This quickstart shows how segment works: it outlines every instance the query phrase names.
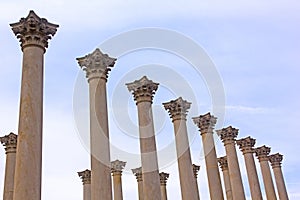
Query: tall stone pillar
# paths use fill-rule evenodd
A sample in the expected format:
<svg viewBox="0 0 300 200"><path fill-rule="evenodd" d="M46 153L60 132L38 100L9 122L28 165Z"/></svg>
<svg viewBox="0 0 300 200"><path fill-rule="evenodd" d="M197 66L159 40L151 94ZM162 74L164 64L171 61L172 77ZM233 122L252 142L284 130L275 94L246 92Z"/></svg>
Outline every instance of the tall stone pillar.
<svg viewBox="0 0 300 200"><path fill-rule="evenodd" d="M112 200L112 194L110 160L109 132L108 123L106 84L108 76L108 73L114 65L116 60L115 58L110 58L107 54L103 54L98 48L93 52L83 57L77 59L80 66L86 73L86 77L88 81L89 85L90 123L90 139L91 161L91 169L92 173L91 180L91 196L92 200Z"/></svg>
<svg viewBox="0 0 300 200"><path fill-rule="evenodd" d="M260 164L263 181L266 194L267 200L275 200L277 199L276 196L273 182L270 169L269 162L269 158L268 156L270 152L271 148L264 145L255 149L255 152Z"/></svg>
<svg viewBox="0 0 300 200"><path fill-rule="evenodd" d="M281 168L281 163L283 159L283 157L281 154L277 153L269 156L269 160L271 163L272 168L274 173L275 179L276 184L279 197L280 200L289 200L288 195L283 175Z"/></svg>
<svg viewBox="0 0 300 200"><path fill-rule="evenodd" d="M161 200L160 184L160 180L159 175L157 154L155 137L155 133L153 121L152 106L152 102L154 94L158 87L158 83L154 83L145 76L138 80L131 83L127 83L128 90L132 92L137 105L139 126L140 141L141 161L142 165L143 187L144 200Z"/></svg>
<svg viewBox="0 0 300 200"><path fill-rule="evenodd" d="M187 112L190 107L191 103L187 102L180 97L178 99L165 103L163 103L164 107L168 112L172 120L174 127L175 138L176 146L176 150L178 162L179 175L180 181L182 200L199 200L199 195L197 192L196 178L195 180L193 170L192 164L189 144L187 132L186 120Z"/></svg>
<svg viewBox="0 0 300 200"><path fill-rule="evenodd" d="M258 200L262 200L262 195L261 191L258 177L254 159L253 155L254 151L253 146L254 148L255 143L255 139L254 139L249 136L245 138L237 140L236 142L242 152L243 153L245 162L248 179L251 195L252 199Z"/></svg>
<svg viewBox="0 0 300 200"><path fill-rule="evenodd" d="M0 142L4 145L6 153L6 157L5 176L4 183L3 200L13 200L14 182L15 171L16 159L17 136L13 133L10 133L10 134L3 137L0 137Z"/></svg>
<svg viewBox="0 0 300 200"><path fill-rule="evenodd" d="M200 196L199 190L198 181L197 182L198 173L200 169L200 166L194 164L192 165L193 167L193 171L196 183L197 192Z"/></svg>
<svg viewBox="0 0 300 200"><path fill-rule="evenodd" d="M169 174L167 173L161 172L160 174L159 172L160 177L160 181L161 195L161 200L167 200L167 193L166 186L168 178L169 178Z"/></svg>
<svg viewBox="0 0 300 200"><path fill-rule="evenodd" d="M142 169L142 167L134 169L132 169L133 174L135 175L137 180L138 186L138 192L139 200L144 200L143 187Z"/></svg>
<svg viewBox="0 0 300 200"><path fill-rule="evenodd" d="M19 22L11 24L12 30L21 43L21 48L23 52L23 61L21 86L20 109L19 117L18 138L15 175L14 188L14 200L37 200L41 199L41 185L42 163L42 140L43 118L43 86L44 54L48 45L48 40L56 33L58 26L47 21L46 19L39 17L31 10L26 18L21 18Z"/></svg>
<svg viewBox="0 0 300 200"><path fill-rule="evenodd" d="M211 200L219 200L224 199L223 194L220 176L218 166L217 156L216 153L214 140L213 135L213 130L216 123L217 118L212 115L208 113L204 115L200 115L199 117L194 117L193 120L199 129L201 133L202 139L203 148L204 152L206 165L206 169L208 180L209 187L210 197Z"/></svg>
<svg viewBox="0 0 300 200"><path fill-rule="evenodd" d="M87 169L85 171L79 172L78 171L78 176L82 179L83 187L83 200L91 200L91 171Z"/></svg>
<svg viewBox="0 0 300 200"><path fill-rule="evenodd" d="M224 144L226 152L229 172L230 180L232 192L233 200L245 200L245 195L241 176L236 149L235 144L235 138L237 137L238 133L238 129L236 129L231 126L227 127L217 131L217 132L221 139Z"/></svg>
<svg viewBox="0 0 300 200"><path fill-rule="evenodd" d="M228 167L227 157L225 156L223 157L218 158L218 161L221 169L223 173L223 178L225 187L226 195L226 200L231 200L233 199L232 194L230 179Z"/></svg>
<svg viewBox="0 0 300 200"><path fill-rule="evenodd" d="M113 178L114 197L114 200L123 200L122 184L122 180L121 178L122 174L122 170L123 170L126 164L126 162L121 161L117 160L112 162L111 163L111 170Z"/></svg>

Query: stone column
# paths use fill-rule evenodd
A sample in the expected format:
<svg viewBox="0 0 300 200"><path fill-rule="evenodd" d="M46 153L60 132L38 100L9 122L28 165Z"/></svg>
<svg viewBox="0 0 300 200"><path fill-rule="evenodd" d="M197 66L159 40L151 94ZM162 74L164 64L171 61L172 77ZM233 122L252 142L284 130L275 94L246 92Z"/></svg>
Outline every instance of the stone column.
<svg viewBox="0 0 300 200"><path fill-rule="evenodd" d="M218 163L216 153L214 140L213 135L213 130L216 123L217 118L212 115L208 113L204 115L200 115L199 117L194 117L193 120L199 129L201 133L202 139L203 148L204 152L206 165L206 169L208 180L209 187L210 197L211 200L219 200L224 199L220 176L218 167Z"/></svg>
<svg viewBox="0 0 300 200"><path fill-rule="evenodd" d="M83 200L91 200L91 171L87 169L85 171L79 172L78 171L78 176L82 179L83 187Z"/></svg>
<svg viewBox="0 0 300 200"><path fill-rule="evenodd" d="M271 148L264 145L255 149L255 152L260 164L263 181L266 194L267 200L274 200L278 199L276 197L274 186L272 179L269 163L269 158L268 156L270 152Z"/></svg>
<svg viewBox="0 0 300 200"><path fill-rule="evenodd" d="M276 184L279 197L280 200L287 200L289 199L288 196L283 175L281 168L281 163L283 159L283 157L281 154L277 153L269 156L269 160L271 163L272 168L274 173L275 179Z"/></svg>
<svg viewBox="0 0 300 200"><path fill-rule="evenodd" d="M158 174L160 175L160 181L161 195L161 199L163 200L167 200L167 195L166 184L169 177L169 174L167 173L162 172Z"/></svg>
<svg viewBox="0 0 300 200"><path fill-rule="evenodd" d="M230 180L232 192L233 200L245 200L245 195L241 176L236 149L235 144L235 138L237 137L238 133L238 129L236 129L231 126L227 127L217 131L217 132L221 139L224 144L226 152L229 172Z"/></svg>
<svg viewBox="0 0 300 200"><path fill-rule="evenodd" d="M143 190L143 183L142 172L142 168L140 167L141 168L132 169L133 174L135 175L137 180L138 186L138 192L139 200L143 200L144 199Z"/></svg>
<svg viewBox="0 0 300 200"><path fill-rule="evenodd" d="M114 200L123 200L122 184L122 180L121 178L122 174L122 170L123 170L126 164L126 162L121 161L117 160L112 162L111 163L111 170L113 178L114 197Z"/></svg>
<svg viewBox="0 0 300 200"><path fill-rule="evenodd" d="M5 148L6 153L6 157L5 176L4 183L3 200L13 200L14 182L15 171L16 159L17 136L13 133L10 133L10 134L3 137L0 137L0 141L3 145Z"/></svg>
<svg viewBox="0 0 300 200"><path fill-rule="evenodd" d="M262 195L261 191L258 177L254 159L253 155L254 151L253 146L254 148L255 143L255 139L254 139L249 136L249 137L238 140L236 142L239 147L243 153L245 162L248 179L251 195L252 199L258 200L262 200Z"/></svg>
<svg viewBox="0 0 300 200"><path fill-rule="evenodd" d="M106 84L110 68L114 66L116 59L110 58L107 54L103 54L98 48L93 52L83 57L77 59L80 66L86 73L86 77L89 84L90 118L90 140L91 162L91 169L92 173L91 182L91 194L92 200L112 200L112 194L110 160L109 132L108 123Z"/></svg>
<svg viewBox="0 0 300 200"><path fill-rule="evenodd" d="M21 87L20 106L17 150L15 176L14 187L14 200L37 200L41 199L41 185L42 163L42 145L43 113L43 86L44 54L48 45L48 40L56 33L58 26L47 21L46 19L39 17L31 10L26 18L21 18L19 22L11 24L12 30L21 43L21 48L23 52L23 61Z"/></svg>
<svg viewBox="0 0 300 200"><path fill-rule="evenodd" d="M193 171L196 183L197 192L200 196L199 192L198 181L197 182L198 171L200 170L200 166L194 164L192 165L193 167Z"/></svg>
<svg viewBox="0 0 300 200"><path fill-rule="evenodd" d="M223 178L225 187L226 195L226 200L231 200L233 199L232 194L230 179L228 167L227 157L225 156L223 157L218 158L218 161L221 169L223 173Z"/></svg>
<svg viewBox="0 0 300 200"><path fill-rule="evenodd" d="M174 127L175 138L176 146L176 150L178 162L178 165L180 181L182 200L199 200L199 195L197 191L196 179L194 177L189 144L187 132L186 120L187 112L190 107L191 103L187 102L180 97L178 99L165 103L163 103L164 107L168 112L172 120Z"/></svg>
<svg viewBox="0 0 300 200"><path fill-rule="evenodd" d="M132 92L137 105L139 126L140 141L141 161L142 165L143 187L144 200L161 200L160 184L160 180L159 175L157 154L155 137L155 133L153 121L152 106L152 102L155 92L158 88L158 83L154 83L145 76L138 80L131 83L127 83L128 90Z"/></svg>

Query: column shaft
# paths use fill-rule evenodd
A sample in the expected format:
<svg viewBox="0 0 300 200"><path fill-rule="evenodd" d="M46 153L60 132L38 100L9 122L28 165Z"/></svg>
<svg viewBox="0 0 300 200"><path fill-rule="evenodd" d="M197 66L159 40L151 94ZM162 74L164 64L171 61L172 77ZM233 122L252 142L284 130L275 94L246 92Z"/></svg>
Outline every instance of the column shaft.
<svg viewBox="0 0 300 200"><path fill-rule="evenodd" d="M160 189L160 181L158 167L157 153L156 148L156 144L154 132L153 118L152 109L152 103L147 101L141 102L137 104L139 124L140 142L141 159L143 174L142 172L143 180L143 192L145 200L151 200L149 199L157 200L161 198Z"/></svg>
<svg viewBox="0 0 300 200"><path fill-rule="evenodd" d="M138 192L139 200L144 200L143 185L143 181L139 180L141 181L138 181Z"/></svg>
<svg viewBox="0 0 300 200"><path fill-rule="evenodd" d="M231 200L233 199L232 194L230 179L229 171L228 170L224 170L223 172L223 176L225 188L227 200Z"/></svg>
<svg viewBox="0 0 300 200"><path fill-rule="evenodd" d="M280 200L288 200L289 198L288 199L288 194L286 188L283 175L282 171L280 167L274 167L273 170L275 178L275 180L276 184L279 197Z"/></svg>
<svg viewBox="0 0 300 200"><path fill-rule="evenodd" d="M84 184L83 187L83 200L91 200L91 184L90 183L88 184Z"/></svg>
<svg viewBox="0 0 300 200"><path fill-rule="evenodd" d="M257 171L256 169L254 160L253 155L252 153L245 153L244 156L246 168L249 185L252 199L258 200L262 200L262 195L258 178Z"/></svg>
<svg viewBox="0 0 300 200"><path fill-rule="evenodd" d="M91 180L92 200L100 200L104 199L107 200L112 199L112 194L110 160L109 134L108 131L107 103L106 92L106 80L98 78L89 79L90 110L90 128L91 162L91 169L92 173Z"/></svg>
<svg viewBox="0 0 300 200"><path fill-rule="evenodd" d="M267 198L267 200L272 200L277 199L272 178L270 170L270 167L268 161L261 161L260 163L262 176L263 178L264 186Z"/></svg>
<svg viewBox="0 0 300 200"><path fill-rule="evenodd" d="M175 139L176 145L176 149L178 161L178 165L180 181L182 200L200 200L198 192L197 194L197 189L196 180L194 176L192 164L190 151L189 147L189 143L187 135L187 131L186 122L185 120L176 120L173 122L174 126Z"/></svg>
<svg viewBox="0 0 300 200"><path fill-rule="evenodd" d="M161 200L167 200L167 194L166 185L162 185L162 183L160 187L161 189Z"/></svg>
<svg viewBox="0 0 300 200"><path fill-rule="evenodd" d="M114 196L114 200L123 200L122 186L121 173L114 173L113 176L113 180Z"/></svg>

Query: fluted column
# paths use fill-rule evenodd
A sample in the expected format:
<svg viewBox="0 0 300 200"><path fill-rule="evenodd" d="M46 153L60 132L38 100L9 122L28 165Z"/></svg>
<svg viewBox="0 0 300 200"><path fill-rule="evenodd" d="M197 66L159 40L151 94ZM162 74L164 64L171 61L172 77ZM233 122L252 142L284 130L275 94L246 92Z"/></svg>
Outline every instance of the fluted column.
<svg viewBox="0 0 300 200"><path fill-rule="evenodd" d="M112 200L112 194L110 160L109 132L108 123L107 102L106 85L108 73L114 65L116 60L115 58L110 58L107 54L103 54L98 48L93 52L83 57L77 59L79 65L86 73L86 77L88 81L89 85L90 125L90 139L91 161L91 169L92 173L91 182L91 196L92 200Z"/></svg>
<svg viewBox="0 0 300 200"><path fill-rule="evenodd" d="M10 133L10 134L3 137L0 137L0 141L3 145L5 148L6 153L6 157L5 176L4 183L3 200L13 200L14 182L15 171L16 159L17 136L13 133Z"/></svg>
<svg viewBox="0 0 300 200"><path fill-rule="evenodd" d="M286 188L284 179L281 167L281 163L283 159L283 155L282 155L278 153L269 156L269 160L270 162L274 173L275 179L276 184L279 197L280 200L286 200L290 199L288 197L287 189Z"/></svg>
<svg viewBox="0 0 300 200"><path fill-rule="evenodd" d="M235 145L235 138L237 137L238 133L238 129L232 128L234 127L229 126L229 127L216 131L221 138L221 139L224 144L226 152L229 172L230 180L232 192L233 200L245 200L245 195L242 181L240 169Z"/></svg>
<svg viewBox="0 0 300 200"><path fill-rule="evenodd" d="M240 149L243 153L244 157L249 185L252 199L258 200L262 200L262 195L261 191L258 177L254 159L253 155L254 151L253 146L254 148L255 143L255 139L254 139L249 136L245 138L237 140L236 142Z"/></svg>
<svg viewBox="0 0 300 200"><path fill-rule="evenodd" d="M46 19L39 17L31 10L26 18L21 18L19 22L11 24L12 30L21 43L21 48L23 52L22 78L21 85L20 108L19 118L18 137L14 187L14 200L37 200L41 199L41 185L42 163L42 140L43 118L43 88L44 54L48 45L48 40L56 33L58 26L47 21Z"/></svg>
<svg viewBox="0 0 300 200"><path fill-rule="evenodd" d="M161 200L167 200L167 193L166 186L168 178L169 178L169 174L167 173L161 172L160 174L159 172L160 177L160 181L161 195Z"/></svg>
<svg viewBox="0 0 300 200"><path fill-rule="evenodd" d="M114 200L123 200L122 184L122 180L121 178L122 174L122 170L123 170L126 164L126 162L121 161L117 160L112 162L111 163L111 170L113 178L114 197Z"/></svg>
<svg viewBox="0 0 300 200"><path fill-rule="evenodd" d="M214 140L213 135L213 130L216 123L217 118L212 115L208 113L204 115L201 115L198 117L193 118L194 123L196 124L200 131L201 132L203 148L204 152L206 165L206 169L208 180L209 187L210 197L211 200L219 200L224 199L223 194L218 166L218 163L216 153Z"/></svg>
<svg viewBox="0 0 300 200"><path fill-rule="evenodd" d="M231 200L233 199L232 195L232 191L231 186L229 173L228 166L227 157L226 156L218 158L219 165L223 173L223 177L225 188L226 196L226 200Z"/></svg>
<svg viewBox="0 0 300 200"><path fill-rule="evenodd" d="M133 174L135 175L137 180L138 186L138 192L139 200L144 200L143 189L143 181L142 172L142 168L140 167L141 168L132 169Z"/></svg>
<svg viewBox="0 0 300 200"><path fill-rule="evenodd" d="M198 180L197 182L198 173L200 169L200 166L194 164L192 165L193 167L193 173L195 178L196 184L197 193L200 195L199 191Z"/></svg>
<svg viewBox="0 0 300 200"><path fill-rule="evenodd" d="M144 200L161 200L160 184L160 180L159 175L157 154L155 137L155 133L153 121L152 106L152 102L154 94L158 87L158 83L154 83L145 76L138 80L131 83L127 83L128 90L132 92L137 105L139 126L140 141L141 161L142 165L143 187Z"/></svg>
<svg viewBox="0 0 300 200"><path fill-rule="evenodd" d="M83 200L91 200L91 171L87 169L85 171L79 172L78 171L78 176L82 179L83 187Z"/></svg>
<svg viewBox="0 0 300 200"><path fill-rule="evenodd" d="M255 152L260 164L263 181L266 194L267 200L275 200L277 199L276 196L273 182L270 169L269 162L269 158L268 156L270 152L271 148L264 145L255 149Z"/></svg>
<svg viewBox="0 0 300 200"><path fill-rule="evenodd" d="M199 200L199 195L197 189L196 180L194 176L191 158L190 149L187 132L186 120L187 112L190 107L191 103L187 102L180 97L178 99L165 103L163 103L164 107L168 112L172 120L174 128L176 146L176 150L178 162L179 175L180 181L182 200Z"/></svg>

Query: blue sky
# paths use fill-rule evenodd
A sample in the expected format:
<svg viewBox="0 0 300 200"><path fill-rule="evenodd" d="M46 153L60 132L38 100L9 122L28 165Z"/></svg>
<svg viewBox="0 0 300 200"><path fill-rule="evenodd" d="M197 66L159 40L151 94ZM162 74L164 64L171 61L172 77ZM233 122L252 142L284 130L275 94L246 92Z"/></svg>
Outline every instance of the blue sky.
<svg viewBox="0 0 300 200"><path fill-rule="evenodd" d="M43 176L43 200L82 199L82 184L76 172L89 168L89 157L84 136L87 132L87 83L75 59L91 52L113 36L133 30L150 27L171 30L190 38L203 48L212 61L223 83L225 98L224 122L218 124L219 127L231 125L240 129L239 138L250 135L257 140L257 147L266 144L272 148L272 153L279 152L284 155L283 170L290 199L300 199L300 178L297 174L300 162L296 155L300 152L298 142L300 138L297 127L300 107L299 83L300 21L300 5L296 0L250 1L239 1L235 0L223 1L143 1L132 0L125 3L121 1L54 1L1 1L0 26L0 56L2 63L0 77L0 108L1 136L13 132L17 132L22 54L17 40L10 29L9 23L17 22L20 18L28 15L29 10L33 10L40 16L60 25L56 35L50 42L45 57ZM203 157L201 157L201 140L196 128L191 122L192 117L212 111L212 97L204 77L194 72L192 66L180 57L158 49L142 49L121 56L108 77L108 101L110 112L110 129L112 145L119 147L126 154L112 155L112 159L120 159L128 162L128 168L123 174L124 199L137 199L137 186L135 178L128 170L139 162L138 157L139 145L136 131L128 132L122 126L122 119L114 114L123 111L123 107L111 107L119 94L126 94L124 100L130 122L136 124L136 109L132 97L122 83L139 79L142 73L162 85L155 96L153 105L159 153L159 161L162 171L169 172L168 191L169 199L180 199L177 165L174 161L175 150L173 145L174 137L171 121L160 104L180 96L192 102L192 107L188 116L189 132L193 162L202 165L198 179L202 199L208 199L207 181ZM3 188L5 158L4 149L0 153L0 187ZM245 190L249 197L249 192L242 154L238 151ZM224 154L223 144L217 140L217 149L219 157ZM172 74L185 81L188 87L177 84ZM164 164L165 152L171 158ZM82 112L78 119L73 119L78 111ZM158 67L162 74L155 73ZM128 158L128 152L135 156ZM170 149L164 150L170 143ZM258 162L257 168L260 175Z"/></svg>

